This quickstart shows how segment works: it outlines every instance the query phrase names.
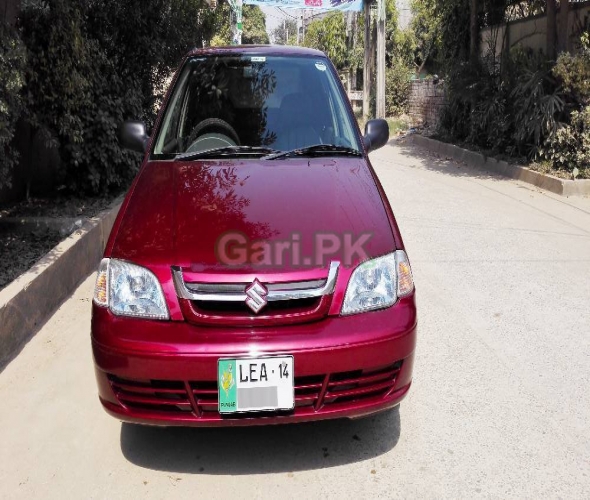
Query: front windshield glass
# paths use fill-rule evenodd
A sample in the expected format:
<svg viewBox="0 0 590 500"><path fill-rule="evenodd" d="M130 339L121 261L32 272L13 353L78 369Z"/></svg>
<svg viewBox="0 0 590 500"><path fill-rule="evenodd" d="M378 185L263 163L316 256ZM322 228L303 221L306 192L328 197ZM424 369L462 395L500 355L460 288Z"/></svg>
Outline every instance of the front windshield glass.
<svg viewBox="0 0 590 500"><path fill-rule="evenodd" d="M189 60L184 68L166 111L154 148L154 155L169 155L190 154L222 148L241 149L237 147L266 148L270 150L285 151L322 144L339 146L361 150L336 79L325 59L305 57L255 56L238 56L196 57Z"/></svg>

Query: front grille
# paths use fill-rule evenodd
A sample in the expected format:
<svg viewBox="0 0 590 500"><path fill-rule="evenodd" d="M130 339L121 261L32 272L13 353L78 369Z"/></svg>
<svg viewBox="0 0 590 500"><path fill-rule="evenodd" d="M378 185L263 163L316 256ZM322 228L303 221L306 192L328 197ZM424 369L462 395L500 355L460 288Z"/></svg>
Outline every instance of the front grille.
<svg viewBox="0 0 590 500"><path fill-rule="evenodd" d="M195 309L204 314L219 314L230 315L249 316L253 318L259 316L259 314L255 313L247 306L245 302L221 301L193 301L191 302ZM260 313L260 315L279 315L298 313L303 313L317 309L321 299L317 298L304 298L304 299L269 302Z"/></svg>
<svg viewBox="0 0 590 500"><path fill-rule="evenodd" d="M212 416L226 419L239 418L252 418L258 415L262 416L291 415L301 409L318 413L337 405L374 398L383 398L393 391L396 379L402 365L402 360L392 365L375 369L345 372L299 377L295 377L294 387L295 393L295 410L286 412L265 412L261 414L246 413L242 415L222 416L218 412L218 390L216 381L167 381L155 380L141 381L124 379L109 374L109 381L118 400L125 408L152 413L156 416L171 413L197 419L206 416Z"/></svg>
<svg viewBox="0 0 590 500"><path fill-rule="evenodd" d="M222 283L200 282L201 275L187 271L177 266L172 267L173 281L183 315L188 322L202 326L276 326L322 320L327 316L330 308L339 268L339 262L331 262L326 276L318 279L317 274L323 275L322 269L312 270L312 279L297 281L276 281L277 276L262 274L252 281L236 283L232 282ZM255 313L248 304L261 307ZM188 274L186 282L184 273ZM279 278L284 279L283 274Z"/></svg>
<svg viewBox="0 0 590 500"><path fill-rule="evenodd" d="M180 299L180 304L184 317L188 322L202 326L213 326L218 327L222 325L237 327L268 326L274 327L283 325L317 321L326 317L330 307L332 299L331 294L317 298L306 298L291 300L285 300L269 302L259 313L254 313L244 302L226 301L201 301Z"/></svg>

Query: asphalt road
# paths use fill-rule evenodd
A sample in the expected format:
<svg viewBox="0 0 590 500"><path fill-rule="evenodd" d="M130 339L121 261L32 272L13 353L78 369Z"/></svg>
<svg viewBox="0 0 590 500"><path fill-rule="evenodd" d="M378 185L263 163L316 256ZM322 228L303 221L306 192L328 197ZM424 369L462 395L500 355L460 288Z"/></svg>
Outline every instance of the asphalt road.
<svg viewBox="0 0 590 500"><path fill-rule="evenodd" d="M590 199L565 199L515 181L494 178L403 144L389 145L371 156L396 214L413 267L418 293L420 328L413 389L399 409L369 419L247 429L163 429L123 425L103 413L96 396L89 340L90 305L94 276L88 278L0 376L0 498L200 498L400 498L587 498L590 487Z"/></svg>

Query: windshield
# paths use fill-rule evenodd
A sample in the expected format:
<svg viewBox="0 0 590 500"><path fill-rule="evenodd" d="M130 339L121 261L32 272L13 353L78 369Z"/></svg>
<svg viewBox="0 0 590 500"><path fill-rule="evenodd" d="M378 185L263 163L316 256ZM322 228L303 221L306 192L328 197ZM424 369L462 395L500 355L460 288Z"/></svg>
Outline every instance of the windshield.
<svg viewBox="0 0 590 500"><path fill-rule="evenodd" d="M361 150L344 101L336 80L325 59L308 57L240 56L195 57L189 60L183 70L167 108L154 148L154 155L189 155L216 149L226 152L250 154L286 151L324 144Z"/></svg>

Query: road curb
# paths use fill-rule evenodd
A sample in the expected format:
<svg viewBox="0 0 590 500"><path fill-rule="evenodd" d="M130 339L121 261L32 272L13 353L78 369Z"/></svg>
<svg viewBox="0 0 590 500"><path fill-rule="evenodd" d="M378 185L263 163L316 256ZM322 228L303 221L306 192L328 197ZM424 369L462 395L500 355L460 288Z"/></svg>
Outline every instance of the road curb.
<svg viewBox="0 0 590 500"><path fill-rule="evenodd" d="M113 202L108 209L89 219L77 230L57 245L32 267L0 291L0 369L13 359L25 344L86 277L96 269L101 258L109 235L122 202L121 196Z"/></svg>
<svg viewBox="0 0 590 500"><path fill-rule="evenodd" d="M406 137L407 142L412 143L444 156L466 163L475 168L525 182L563 196L590 196L590 179L573 180L562 179L546 174L539 173L522 166L512 164L472 151L461 148L455 145L443 142L417 134L413 134Z"/></svg>

